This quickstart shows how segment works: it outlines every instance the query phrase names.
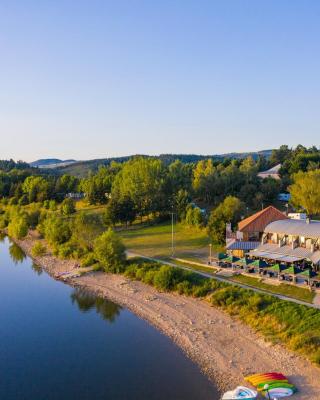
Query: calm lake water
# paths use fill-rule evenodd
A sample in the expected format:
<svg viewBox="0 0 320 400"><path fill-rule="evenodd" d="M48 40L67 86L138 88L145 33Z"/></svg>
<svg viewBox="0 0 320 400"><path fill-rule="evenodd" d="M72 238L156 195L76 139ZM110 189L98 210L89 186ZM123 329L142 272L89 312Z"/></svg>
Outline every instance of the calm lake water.
<svg viewBox="0 0 320 400"><path fill-rule="evenodd" d="M219 398L214 388L193 363L165 336L127 310L118 305L54 280L33 263L16 245L9 242L8 238L1 238L0 245L0 399L13 400L71 400L75 399L136 400L181 400L214 400Z"/></svg>

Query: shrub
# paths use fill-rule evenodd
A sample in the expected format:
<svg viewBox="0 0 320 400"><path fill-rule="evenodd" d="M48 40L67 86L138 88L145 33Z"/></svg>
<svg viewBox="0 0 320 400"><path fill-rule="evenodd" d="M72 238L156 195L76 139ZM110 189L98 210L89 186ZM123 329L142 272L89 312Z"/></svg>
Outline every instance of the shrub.
<svg viewBox="0 0 320 400"><path fill-rule="evenodd" d="M19 205L22 206L27 205L29 202L28 196L25 194L23 194L20 198L18 202Z"/></svg>
<svg viewBox="0 0 320 400"><path fill-rule="evenodd" d="M49 203L49 210L52 211L56 211L57 209L57 204L55 200L50 200Z"/></svg>
<svg viewBox="0 0 320 400"><path fill-rule="evenodd" d="M207 296L210 291L211 293L211 283L209 279L206 280L201 283L203 284L198 285L194 285L192 292L192 295L195 297L203 297Z"/></svg>
<svg viewBox="0 0 320 400"><path fill-rule="evenodd" d="M190 295L192 292L192 284L187 280L185 280L177 284L177 290L179 294Z"/></svg>
<svg viewBox="0 0 320 400"><path fill-rule="evenodd" d="M17 205L18 203L18 199L15 197L11 197L9 201L9 205Z"/></svg>
<svg viewBox="0 0 320 400"><path fill-rule="evenodd" d="M31 209L28 213L28 223L31 229L35 229L37 226L39 222L40 216L40 209L37 207L35 206L31 208Z"/></svg>
<svg viewBox="0 0 320 400"><path fill-rule="evenodd" d="M59 245L66 242L70 239L71 235L71 231L68 222L54 216L52 216L46 219L45 219L43 223L43 227L40 229L43 234L50 244L55 245Z"/></svg>
<svg viewBox="0 0 320 400"><path fill-rule="evenodd" d="M55 251L55 253L58 257L63 259L68 258L72 258L74 255L75 249L76 251L74 244L70 243L71 242L67 242L56 246Z"/></svg>
<svg viewBox="0 0 320 400"><path fill-rule="evenodd" d="M28 225L27 217L26 215L22 215L16 214L11 220L8 226L8 235L16 239L22 239L28 234L28 230L29 226Z"/></svg>
<svg viewBox="0 0 320 400"><path fill-rule="evenodd" d="M71 198L68 198L64 199L61 205L61 210L62 214L67 216L72 214L75 213L76 210L74 200L71 199Z"/></svg>
<svg viewBox="0 0 320 400"><path fill-rule="evenodd" d="M96 260L93 253L91 252L87 254L81 259L81 266L83 267L87 267L91 266L96 263Z"/></svg>
<svg viewBox="0 0 320 400"><path fill-rule="evenodd" d="M46 248L40 241L36 242L32 248L31 252L34 257L40 257L45 255L46 253Z"/></svg>
<svg viewBox="0 0 320 400"><path fill-rule="evenodd" d="M172 290L175 284L175 277L174 270L171 266L163 265L158 272L157 271L154 277L154 284L157 289L167 291Z"/></svg>
<svg viewBox="0 0 320 400"><path fill-rule="evenodd" d="M7 227L9 223L9 217L7 213L5 213L0 215L0 229L3 229Z"/></svg>
<svg viewBox="0 0 320 400"><path fill-rule="evenodd" d="M103 267L107 272L123 272L125 268L126 257L125 252L125 248L122 242L118 236L111 230L113 229L109 229L103 233L95 240L94 245L94 255L96 259Z"/></svg>

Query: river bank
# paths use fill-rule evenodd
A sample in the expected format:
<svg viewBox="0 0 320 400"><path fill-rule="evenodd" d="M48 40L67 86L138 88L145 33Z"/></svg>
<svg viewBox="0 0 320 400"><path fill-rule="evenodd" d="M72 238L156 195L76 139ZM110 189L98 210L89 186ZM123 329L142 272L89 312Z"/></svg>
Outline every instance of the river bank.
<svg viewBox="0 0 320 400"><path fill-rule="evenodd" d="M289 352L281 346L268 344L248 327L219 310L210 306L204 301L169 293L160 293L153 288L139 282L130 281L122 276L96 272L68 280L71 285L85 288L126 307L142 318L148 321L168 336L185 351L187 355L199 365L207 376L212 380L221 391L243 383L243 377L251 373L275 370L285 373L298 387L301 392L293 398L300 399L319 399L320 387L320 370L312 365L307 361ZM40 257L33 257L36 263L40 265L52 276L56 278L63 272L72 270L75 265L74 261L58 259L50 254ZM34 238L30 236L23 241L15 241L31 258L31 249L34 243Z"/></svg>

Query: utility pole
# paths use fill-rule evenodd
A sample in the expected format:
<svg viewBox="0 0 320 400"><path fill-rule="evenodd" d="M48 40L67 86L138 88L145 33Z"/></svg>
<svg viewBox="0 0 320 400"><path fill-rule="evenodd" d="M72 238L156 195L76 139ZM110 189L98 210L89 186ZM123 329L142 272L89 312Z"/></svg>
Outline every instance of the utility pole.
<svg viewBox="0 0 320 400"><path fill-rule="evenodd" d="M172 212L172 236L171 251L171 257L174 257L174 212Z"/></svg>

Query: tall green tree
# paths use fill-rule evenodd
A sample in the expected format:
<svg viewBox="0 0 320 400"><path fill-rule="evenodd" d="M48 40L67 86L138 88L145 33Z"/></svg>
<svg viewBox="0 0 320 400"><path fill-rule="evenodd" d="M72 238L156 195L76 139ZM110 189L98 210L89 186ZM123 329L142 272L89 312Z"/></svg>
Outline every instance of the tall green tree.
<svg viewBox="0 0 320 400"><path fill-rule="evenodd" d="M208 223L208 232L213 242L219 244L224 244L225 240L226 224L230 223L234 225L239 222L245 210L244 204L237 198L232 196L228 196L220 205L211 212Z"/></svg>
<svg viewBox="0 0 320 400"><path fill-rule="evenodd" d="M297 207L301 207L306 210L309 215L320 214L320 170L313 170L306 172L299 172L292 177L294 182L289 188L291 195L291 201L293 205Z"/></svg>
<svg viewBox="0 0 320 400"><path fill-rule="evenodd" d="M99 262L106 272L120 272L124 270L125 266L126 259L125 248L120 238L115 234L111 228L105 232L100 235L95 241L94 246L94 255L97 261Z"/></svg>
<svg viewBox="0 0 320 400"><path fill-rule="evenodd" d="M162 210L166 207L168 198L163 189L165 184L165 169L162 162L156 159L143 157L138 157L124 164L120 172L116 176L112 188L112 193L111 198L115 198L121 200L125 198L130 198L133 202L137 211L138 215L142 216L157 212Z"/></svg>

